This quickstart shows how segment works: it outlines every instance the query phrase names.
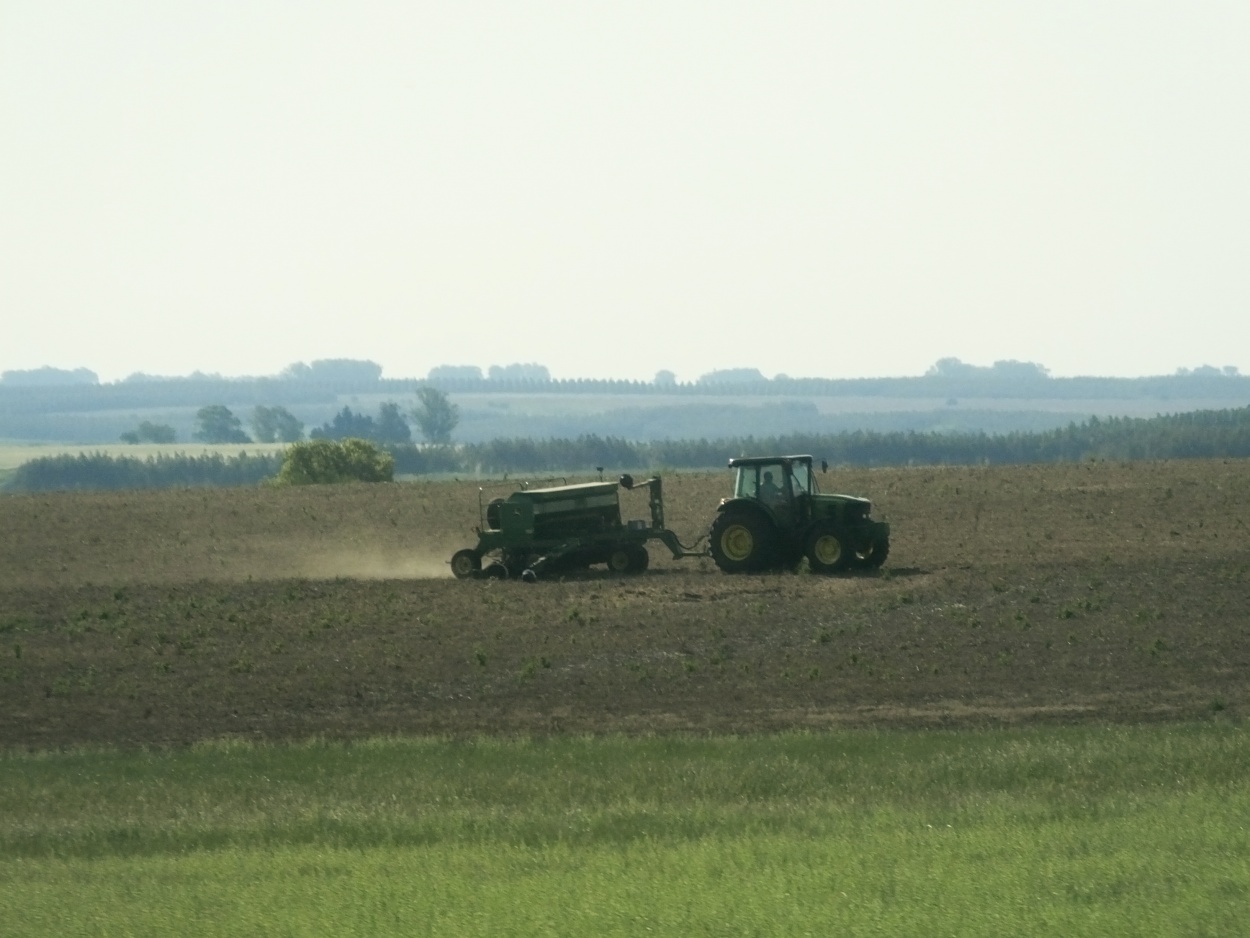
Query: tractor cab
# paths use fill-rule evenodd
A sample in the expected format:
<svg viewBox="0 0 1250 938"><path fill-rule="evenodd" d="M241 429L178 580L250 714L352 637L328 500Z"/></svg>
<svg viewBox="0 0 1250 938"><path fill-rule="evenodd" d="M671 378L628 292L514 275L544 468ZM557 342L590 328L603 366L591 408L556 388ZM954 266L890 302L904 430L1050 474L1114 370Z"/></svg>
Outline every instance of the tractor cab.
<svg viewBox="0 0 1250 938"><path fill-rule="evenodd" d="M778 525L785 529L804 524L810 516L811 497L817 492L810 455L785 457L749 457L730 460L730 467L737 471L733 498L753 500L765 507Z"/></svg>

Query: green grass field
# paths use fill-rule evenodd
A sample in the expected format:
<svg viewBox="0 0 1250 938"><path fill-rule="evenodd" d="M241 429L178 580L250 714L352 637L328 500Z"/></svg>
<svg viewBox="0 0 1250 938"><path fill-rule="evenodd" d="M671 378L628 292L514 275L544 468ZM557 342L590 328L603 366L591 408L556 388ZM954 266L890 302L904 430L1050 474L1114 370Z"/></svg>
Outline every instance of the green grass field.
<svg viewBox="0 0 1250 938"><path fill-rule="evenodd" d="M863 731L742 737L555 738L547 740L405 741L271 746L218 742L181 750L0 755L0 917L5 935L987 935L1235 935L1250 921L1250 748L1244 727L1232 721L1206 724L946 732Z"/></svg>

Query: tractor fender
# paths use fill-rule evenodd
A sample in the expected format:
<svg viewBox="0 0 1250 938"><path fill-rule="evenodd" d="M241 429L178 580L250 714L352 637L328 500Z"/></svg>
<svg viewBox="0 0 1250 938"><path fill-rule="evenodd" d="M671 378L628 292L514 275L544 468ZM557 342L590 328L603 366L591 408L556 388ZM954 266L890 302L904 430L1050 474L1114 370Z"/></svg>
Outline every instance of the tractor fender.
<svg viewBox="0 0 1250 938"><path fill-rule="evenodd" d="M776 526L776 521L773 517L773 513L760 504L758 499L750 498L722 498L719 505L716 505L716 514L722 514L729 512L752 512L767 520L769 524Z"/></svg>
<svg viewBox="0 0 1250 938"><path fill-rule="evenodd" d="M718 513L729 511L755 514L775 529L777 528L776 520L768 509L757 500L748 498L723 498L717 508Z"/></svg>

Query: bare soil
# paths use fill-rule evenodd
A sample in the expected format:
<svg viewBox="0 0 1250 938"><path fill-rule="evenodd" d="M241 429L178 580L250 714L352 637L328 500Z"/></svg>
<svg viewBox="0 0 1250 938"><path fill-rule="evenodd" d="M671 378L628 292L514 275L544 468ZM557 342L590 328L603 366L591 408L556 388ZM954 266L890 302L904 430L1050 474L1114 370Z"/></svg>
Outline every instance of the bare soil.
<svg viewBox="0 0 1250 938"><path fill-rule="evenodd" d="M618 578L603 572L537 584L452 580L446 562L455 549L473 544L480 498L476 481L313 488L31 495L0 497L0 747L181 744L226 735L271 740L392 734L735 732L841 725L969 726L1024 722L1134 721L1242 717L1250 710L1250 461L1207 461L1022 468L931 468L830 472L822 487L868 496L893 527L892 555L881 572L824 578L801 573L727 577L706 560L674 561L656 544L648 573ZM669 522L687 543L705 531L730 478L719 473L665 478ZM644 495L625 492L626 516L646 518Z"/></svg>

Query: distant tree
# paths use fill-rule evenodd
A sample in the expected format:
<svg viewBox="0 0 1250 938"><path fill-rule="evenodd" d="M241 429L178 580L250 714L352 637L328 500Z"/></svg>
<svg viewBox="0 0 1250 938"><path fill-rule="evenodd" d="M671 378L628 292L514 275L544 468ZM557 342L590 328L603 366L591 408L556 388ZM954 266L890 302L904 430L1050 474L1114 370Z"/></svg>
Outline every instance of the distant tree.
<svg viewBox="0 0 1250 938"><path fill-rule="evenodd" d="M445 444L450 442L452 432L459 422L459 407L451 402L446 394L428 385L417 389L417 403L412 411L412 415L423 437L428 443Z"/></svg>
<svg viewBox="0 0 1250 938"><path fill-rule="evenodd" d="M483 381L483 374L481 368L477 366L466 366L441 365L430 369L426 379L431 382L444 381Z"/></svg>
<svg viewBox="0 0 1250 938"><path fill-rule="evenodd" d="M328 422L310 433L311 439L342 440L352 438L369 440L382 444L396 445L410 443L412 439L411 431L397 403L387 402L381 405L376 419L366 414L353 412L350 407L345 407Z"/></svg>
<svg viewBox="0 0 1250 938"><path fill-rule="evenodd" d="M978 370L976 366L964 363L960 359L953 357L946 357L939 360L925 372L927 377L945 377L949 378L974 376Z"/></svg>
<svg viewBox="0 0 1250 938"><path fill-rule="evenodd" d="M1049 378L1049 370L1040 364L1033 362L1026 362L1015 360L1002 360L994 362L992 370L995 377L1017 380L1032 380Z"/></svg>
<svg viewBox="0 0 1250 938"><path fill-rule="evenodd" d="M939 360L926 371L925 377L964 380L972 379L977 382L1010 382L1014 384L1050 379L1049 369L1039 363L1016 360L997 360L989 368L966 363L955 357L947 357Z"/></svg>
<svg viewBox="0 0 1250 938"><path fill-rule="evenodd" d="M289 365L279 373L278 378L282 380L306 380L311 377L311 369L305 362L296 362Z"/></svg>
<svg viewBox="0 0 1250 938"><path fill-rule="evenodd" d="M401 412L398 404L393 402L384 402L379 409L379 414L375 424L375 432L374 439L381 443L388 444L406 444L411 442L412 438L411 429Z"/></svg>
<svg viewBox="0 0 1250 938"><path fill-rule="evenodd" d="M253 410L249 423L251 427L253 439L259 443L276 443L276 430L270 412L270 408L258 404Z"/></svg>
<svg viewBox="0 0 1250 938"><path fill-rule="evenodd" d="M0 373L0 384L12 386L37 386L44 387L74 385L94 385L99 383L97 373L85 368L69 370L45 366L37 369L25 370L10 370Z"/></svg>
<svg viewBox="0 0 1250 938"><path fill-rule="evenodd" d="M295 443L285 451L285 458L274 483L282 485L330 484L348 482L388 482L393 480L394 459L372 442L360 439L349 438L341 441L318 439Z"/></svg>
<svg viewBox="0 0 1250 938"><path fill-rule="evenodd" d="M275 425L277 441L285 443L299 442L304 436L304 423L284 408L280 407L275 407L272 414Z"/></svg>
<svg viewBox="0 0 1250 938"><path fill-rule="evenodd" d="M661 370L656 373L653 383L658 387L669 388L675 387L677 383L675 373L669 370Z"/></svg>
<svg viewBox="0 0 1250 938"><path fill-rule="evenodd" d="M195 439L208 443L247 443L251 441L247 434L243 432L240 420L224 405L217 404L203 407L198 411L196 417L199 428L194 434Z"/></svg>
<svg viewBox="0 0 1250 938"><path fill-rule="evenodd" d="M131 431L121 434L120 439L129 444L138 444L144 442L163 444L175 443L176 439L176 432L172 426L143 421L135 431Z"/></svg>
<svg viewBox="0 0 1250 938"><path fill-rule="evenodd" d="M732 369L715 370L700 377L696 382L701 385L716 386L759 383L764 383L768 380L757 368L734 368Z"/></svg>
<svg viewBox="0 0 1250 938"><path fill-rule="evenodd" d="M370 383L378 381L382 374L382 366L372 361L348 359L327 359L313 361L310 365L299 362L290 365L280 373L279 378L294 380L305 380L335 384L349 384Z"/></svg>
<svg viewBox="0 0 1250 938"><path fill-rule="evenodd" d="M350 407L345 407L331 419L331 421L311 431L310 435L311 439L342 440L350 438L365 439L374 439L376 435L376 426L373 418L365 414L353 412Z"/></svg>
<svg viewBox="0 0 1250 938"><path fill-rule="evenodd" d="M548 367L535 363L516 363L505 366L491 366L488 371L490 381L511 382L547 383L551 381Z"/></svg>
<svg viewBox="0 0 1250 938"><path fill-rule="evenodd" d="M285 408L280 406L270 407L258 405L254 410L250 421L256 441L265 443L282 442L295 442L303 439L305 425Z"/></svg>

